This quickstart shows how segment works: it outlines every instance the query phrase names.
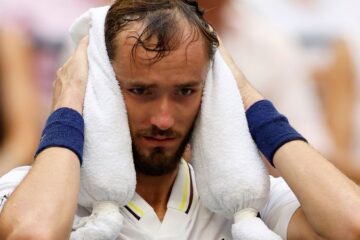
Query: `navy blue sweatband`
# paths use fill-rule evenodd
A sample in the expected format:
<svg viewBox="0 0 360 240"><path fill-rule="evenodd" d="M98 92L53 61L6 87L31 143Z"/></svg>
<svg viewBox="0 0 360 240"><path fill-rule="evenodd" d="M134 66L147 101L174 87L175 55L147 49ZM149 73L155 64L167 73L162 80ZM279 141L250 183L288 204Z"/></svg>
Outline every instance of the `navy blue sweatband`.
<svg viewBox="0 0 360 240"><path fill-rule="evenodd" d="M267 159L273 167L274 165L273 158L277 150L282 146L288 142L295 140L301 140L307 142L307 140L302 136L293 128L291 126L287 118L279 113L270 101L266 100L261 100L252 105L246 112L246 115L249 127L250 132L258 148Z"/></svg>
<svg viewBox="0 0 360 240"><path fill-rule="evenodd" d="M47 121L44 129L42 135L39 146L36 152L35 157L41 152L45 149L51 147L61 147L66 148L74 152L78 156L81 166L82 162L84 139L84 120L80 113L72 109L68 108L60 108L54 112L50 115Z"/></svg>

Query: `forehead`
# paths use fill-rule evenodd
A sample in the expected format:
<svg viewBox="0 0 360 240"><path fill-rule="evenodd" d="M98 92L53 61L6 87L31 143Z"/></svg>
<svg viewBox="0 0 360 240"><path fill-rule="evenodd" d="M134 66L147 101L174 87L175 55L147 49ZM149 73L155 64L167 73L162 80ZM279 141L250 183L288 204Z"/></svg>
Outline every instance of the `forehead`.
<svg viewBox="0 0 360 240"><path fill-rule="evenodd" d="M119 33L115 40L116 42L115 58L113 62L114 69L119 80L156 80L165 78L179 80L186 79L197 80L195 79L203 80L206 76L209 64L209 58L204 41L200 35L195 33L190 27L184 25L183 32L178 34L178 43L176 48L157 61L153 61L157 54L155 51L147 51L140 44L134 49L136 43L144 28L144 24L136 23L125 29ZM150 47L155 46L158 40L155 37L149 40Z"/></svg>

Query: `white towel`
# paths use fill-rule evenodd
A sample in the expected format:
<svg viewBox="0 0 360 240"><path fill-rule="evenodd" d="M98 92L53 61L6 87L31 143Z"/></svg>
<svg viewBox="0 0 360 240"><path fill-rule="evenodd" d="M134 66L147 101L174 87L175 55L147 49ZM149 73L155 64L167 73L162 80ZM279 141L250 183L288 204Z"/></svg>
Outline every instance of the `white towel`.
<svg viewBox="0 0 360 240"><path fill-rule="evenodd" d="M79 220L75 225L76 230L72 235L72 239L101 240L115 239L120 232L123 218L118 210L119 206L125 206L132 198L135 191L136 179L133 161L131 140L126 110L122 95L117 82L114 71L109 60L105 44L104 25L107 12L110 7L103 7L90 10L78 18L71 28L72 37L75 43L79 42L82 37L89 34L88 58L89 62L89 77L84 102L85 140L83 162L81 170L81 184L79 198L80 205L93 210L90 218Z"/></svg>
<svg viewBox="0 0 360 240"><path fill-rule="evenodd" d="M269 188L270 183L268 174L249 132L242 100L237 87L236 81L229 68L224 61L219 51L217 50L213 64L207 78L203 95L201 110L194 129L192 144L193 148L193 162L198 189L202 201L212 211L224 214L229 217L235 217L235 223L232 229L234 239L277 239L281 239L267 228L263 222L256 218L258 212L265 204L268 198ZM255 233L253 229L259 229ZM259 236L256 238L250 236Z"/></svg>
<svg viewBox="0 0 360 240"><path fill-rule="evenodd" d="M81 186L79 198L79 204L85 207L93 209L90 217L76 220L74 226L76 231L72 233L71 239L102 240L115 239L121 230L123 217L119 213L118 208L126 204L133 197L135 186L135 173L133 163L130 135L124 101L120 91L111 65L107 54L104 37L104 24L108 7L103 7L90 10L81 16L73 25L71 31L73 40L76 44L81 38L88 34L90 43L88 48L89 68L89 79L85 97L84 117L85 121L85 137L84 162L81 171ZM267 174L249 134L240 95L237 89L235 80L219 53L216 53L214 64L206 82L200 115L195 128L193 141L194 163L198 187L202 201L212 210L235 218L235 223L232 230L234 239L280 239L266 227L262 221L256 218L257 212L265 203L269 189L269 180Z"/></svg>

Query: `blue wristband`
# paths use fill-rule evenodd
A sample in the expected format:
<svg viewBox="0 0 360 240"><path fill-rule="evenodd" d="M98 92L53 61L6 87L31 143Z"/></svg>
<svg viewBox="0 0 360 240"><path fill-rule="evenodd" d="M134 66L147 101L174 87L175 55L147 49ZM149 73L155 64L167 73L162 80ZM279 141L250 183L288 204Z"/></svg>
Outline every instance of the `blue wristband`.
<svg viewBox="0 0 360 240"><path fill-rule="evenodd" d="M78 156L81 166L82 162L84 139L84 120L82 116L76 111L72 109L68 108L60 108L54 112L50 115L47 121L44 129L42 135L39 146L36 152L35 157L41 152L45 149L51 147L61 147L66 148L74 152Z"/></svg>
<svg viewBox="0 0 360 240"><path fill-rule="evenodd" d="M266 100L261 100L252 105L246 112L246 115L249 127L250 132L257 146L273 167L273 158L276 152L280 147L288 142L295 140L301 140L307 142L307 140L302 136L294 129L290 125L287 118L283 115L278 112L270 101Z"/></svg>

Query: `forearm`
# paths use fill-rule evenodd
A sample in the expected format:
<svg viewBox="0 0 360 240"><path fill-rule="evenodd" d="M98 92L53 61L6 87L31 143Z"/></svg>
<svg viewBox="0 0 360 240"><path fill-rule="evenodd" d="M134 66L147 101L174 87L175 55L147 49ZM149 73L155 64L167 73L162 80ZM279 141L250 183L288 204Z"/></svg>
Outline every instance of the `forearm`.
<svg viewBox="0 0 360 240"><path fill-rule="evenodd" d="M68 239L76 209L80 175L80 165L77 156L69 150L61 148L50 148L45 150L38 156L32 169L28 175L11 196L7 202L0 216L0 239L30 237L40 236L51 239Z"/></svg>
<svg viewBox="0 0 360 240"><path fill-rule="evenodd" d="M356 213L360 212L360 190L358 186L344 175L329 162L313 149L310 145L303 141L291 141L281 146L277 149L273 158L267 160L272 160L274 164L300 201L301 207L298 216L304 213L305 218L292 219L291 224L288 229L297 231L303 234L306 229L305 225L310 224L310 233L313 229L318 235L323 236L329 239L360 239L360 216ZM224 48L220 44L220 49L225 60L231 70L237 81L237 85L241 94L247 112L253 104L263 99L263 98L247 81ZM302 219L306 224L302 224L298 219ZM263 129L258 129L261 134ZM289 125L288 131L292 131Z"/></svg>
<svg viewBox="0 0 360 240"><path fill-rule="evenodd" d="M82 157L84 138L84 124L82 114L84 98L88 72L87 54L88 39L84 38L79 44L75 52L57 73L57 78L54 83L53 96L53 113L48 118L38 150L36 159L31 171L15 190L6 203L0 217L0 239L68 239L70 234L77 203L80 181L80 163Z"/></svg>
<svg viewBox="0 0 360 240"><path fill-rule="evenodd" d="M282 146L276 153L274 157L274 164L300 201L302 210L313 229L320 235L330 239L358 239L360 228L360 217L356 213L360 211L360 190L358 186L350 180L305 142L299 141L292 141Z"/></svg>

